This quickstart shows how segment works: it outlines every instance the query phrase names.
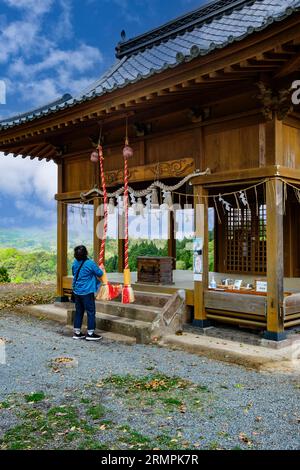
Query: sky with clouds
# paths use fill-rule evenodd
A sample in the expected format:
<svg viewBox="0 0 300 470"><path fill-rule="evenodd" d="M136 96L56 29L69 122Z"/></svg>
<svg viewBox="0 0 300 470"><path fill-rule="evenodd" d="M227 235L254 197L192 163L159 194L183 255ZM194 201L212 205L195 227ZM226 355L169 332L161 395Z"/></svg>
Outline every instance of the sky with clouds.
<svg viewBox="0 0 300 470"><path fill-rule="evenodd" d="M96 79L114 62L115 45L120 41L120 32L124 29L129 39L189 11L197 8L207 1L201 0L0 0L0 79L6 83L6 104L0 104L0 119L35 108L70 92L74 96ZM0 228L21 227L53 227L56 219L54 196L56 192L56 164L6 157L0 153Z"/></svg>

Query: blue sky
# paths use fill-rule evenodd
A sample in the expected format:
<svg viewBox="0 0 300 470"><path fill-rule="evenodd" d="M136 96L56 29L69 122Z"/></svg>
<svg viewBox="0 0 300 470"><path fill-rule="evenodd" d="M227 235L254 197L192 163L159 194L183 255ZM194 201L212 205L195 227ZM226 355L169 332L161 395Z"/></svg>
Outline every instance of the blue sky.
<svg viewBox="0 0 300 470"><path fill-rule="evenodd" d="M133 37L198 7L207 1L194 0L8 0L0 0L0 80L5 80L7 92L6 105L0 105L0 118L23 112L55 99L68 92L74 96L96 79L114 62L115 47L120 39L120 33L124 28L128 38ZM56 191L56 165L4 156L0 154L0 228L21 227L54 227L56 214L53 198Z"/></svg>

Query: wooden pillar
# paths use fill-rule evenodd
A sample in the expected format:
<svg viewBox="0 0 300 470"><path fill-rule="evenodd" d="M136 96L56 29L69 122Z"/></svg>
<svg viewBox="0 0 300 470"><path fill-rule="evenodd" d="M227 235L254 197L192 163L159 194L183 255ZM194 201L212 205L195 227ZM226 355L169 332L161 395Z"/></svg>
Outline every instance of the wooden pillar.
<svg viewBox="0 0 300 470"><path fill-rule="evenodd" d="M119 273L123 273L125 268L124 252L125 250L125 241L123 238L119 238L118 241L118 271Z"/></svg>
<svg viewBox="0 0 300 470"><path fill-rule="evenodd" d="M176 249L175 228L175 212L170 210L169 215L169 227L168 248L168 256L173 258L173 269L176 270Z"/></svg>
<svg viewBox="0 0 300 470"><path fill-rule="evenodd" d="M205 196L209 195L208 194L207 190L200 186L194 186L195 224L195 237L203 239L202 262L202 281L194 281L194 325L203 328L208 327L210 324L207 318L205 309L204 292L208 289L209 281L209 242L208 219L208 200Z"/></svg>
<svg viewBox="0 0 300 470"><path fill-rule="evenodd" d="M284 291L284 264L283 241L283 182L276 178L266 182L267 216L267 281L268 285L267 304L267 330L264 335L265 339L279 341L285 338L284 329L283 309Z"/></svg>
<svg viewBox="0 0 300 470"><path fill-rule="evenodd" d="M283 122L274 117L274 119L265 123L260 126L262 128L263 126L263 133L260 128L260 158L261 166L276 165L284 165L284 159L283 136Z"/></svg>
<svg viewBox="0 0 300 470"><path fill-rule="evenodd" d="M68 275L67 266L68 243L67 230L68 232L67 210L67 205L59 201L57 204L57 302L65 302L69 300L68 297L64 296L63 285L63 278ZM58 165L58 193L63 193L63 164L61 161Z"/></svg>
<svg viewBox="0 0 300 470"><path fill-rule="evenodd" d="M94 199L94 233L93 238L94 256L94 260L98 265L101 242L101 241L99 237L99 230L97 230L100 220L99 209L101 202L101 201L99 197Z"/></svg>

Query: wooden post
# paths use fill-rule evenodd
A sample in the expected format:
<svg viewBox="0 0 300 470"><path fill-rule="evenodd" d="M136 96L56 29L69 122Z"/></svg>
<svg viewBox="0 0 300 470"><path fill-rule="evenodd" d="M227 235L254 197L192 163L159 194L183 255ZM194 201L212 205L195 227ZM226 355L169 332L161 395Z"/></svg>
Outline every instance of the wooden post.
<svg viewBox="0 0 300 470"><path fill-rule="evenodd" d="M66 302L69 300L68 297L64 296L63 285L63 278L68 275L67 268L68 240L67 233L68 228L67 213L67 205L59 201L57 204L57 299L55 299L59 302ZM58 193L63 193L63 163L58 163Z"/></svg>
<svg viewBox="0 0 300 470"><path fill-rule="evenodd" d="M209 261L208 214L208 200L205 196L209 193L203 187L199 186L194 186L195 226L195 234L196 238L202 238L203 242L202 259L203 270L202 277L202 281L194 281L194 325L203 328L210 326L209 322L206 315L204 296L205 290L208 290L209 278Z"/></svg>
<svg viewBox="0 0 300 470"><path fill-rule="evenodd" d="M174 211L170 211L169 216L169 227L168 248L168 256L173 258L173 270L176 270L176 249L175 228L175 222L174 217L175 219L175 213Z"/></svg>
<svg viewBox="0 0 300 470"><path fill-rule="evenodd" d="M119 273L123 273L125 268L124 257L125 244L125 240L122 238L118 238L118 271Z"/></svg>
<svg viewBox="0 0 300 470"><path fill-rule="evenodd" d="M284 264L283 241L283 182L276 178L266 182L267 216L267 281L268 285L267 304L267 330L264 335L265 339L279 341L285 338L284 327L283 309L284 289Z"/></svg>
<svg viewBox="0 0 300 470"><path fill-rule="evenodd" d="M97 228L100 221L100 218L98 210L100 206L101 201L99 197L94 199L94 233L93 238L94 256L94 260L98 265L100 249L101 241L99 237L98 236L98 232Z"/></svg>

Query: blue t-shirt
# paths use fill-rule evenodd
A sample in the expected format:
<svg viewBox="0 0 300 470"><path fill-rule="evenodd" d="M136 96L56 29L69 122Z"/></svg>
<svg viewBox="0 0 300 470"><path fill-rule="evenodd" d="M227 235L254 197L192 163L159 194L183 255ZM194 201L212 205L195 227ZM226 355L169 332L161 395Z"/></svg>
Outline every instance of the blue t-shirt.
<svg viewBox="0 0 300 470"><path fill-rule="evenodd" d="M100 285L100 281L96 278L102 278L103 272L97 265L93 260L87 259L81 269L75 286L75 282L76 276L79 269L83 262L75 260L72 266L73 280L73 290L75 294L80 295L86 295L92 293L96 293Z"/></svg>

